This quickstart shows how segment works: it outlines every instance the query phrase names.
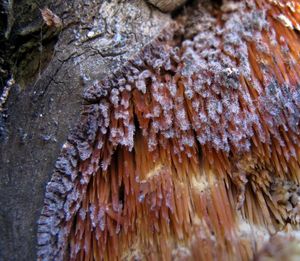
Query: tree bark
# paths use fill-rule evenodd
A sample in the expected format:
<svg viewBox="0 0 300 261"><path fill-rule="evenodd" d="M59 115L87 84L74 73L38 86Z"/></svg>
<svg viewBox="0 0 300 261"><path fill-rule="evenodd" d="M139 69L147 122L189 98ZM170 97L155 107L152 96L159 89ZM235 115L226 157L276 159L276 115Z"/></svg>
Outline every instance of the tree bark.
<svg viewBox="0 0 300 261"><path fill-rule="evenodd" d="M4 82L11 74L17 82L12 88L0 120L1 129L0 168L0 260L34 260L36 256L36 223L41 211L45 188L62 145L78 118L80 107L83 101L81 94L85 85L112 73L163 29L170 20L169 15L163 14L141 0L121 1L44 1L41 7L31 0L16 2L11 0L3 3L5 23L1 25L1 42L6 48L1 54L3 74L1 76ZM63 29L50 28L43 22L40 12L46 6L63 21Z"/></svg>

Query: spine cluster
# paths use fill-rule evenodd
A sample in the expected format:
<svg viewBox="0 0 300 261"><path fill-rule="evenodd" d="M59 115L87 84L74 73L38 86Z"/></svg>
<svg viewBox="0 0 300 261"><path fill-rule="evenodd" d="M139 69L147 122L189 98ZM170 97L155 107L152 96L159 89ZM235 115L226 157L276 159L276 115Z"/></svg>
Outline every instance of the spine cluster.
<svg viewBox="0 0 300 261"><path fill-rule="evenodd" d="M38 233L39 257L44 260L61 260L66 256L72 260L160 259L167 260L177 257L201 258L205 260L220 259L225 255L249 259L253 253L251 237L239 239L241 231L237 223L238 217L236 206L241 209L242 216L251 223L275 229L292 219L295 226L299 225L298 196L300 145L299 134L300 98L299 60L300 38L295 29L300 21L300 8L297 3L291 9L291 3L278 5L276 1L255 0L227 3L217 10L208 3L201 3L194 11L189 10L176 21L112 76L95 82L84 91L85 102L79 122L63 147L51 181L48 185ZM283 208L278 202L279 188L288 179L293 189L286 189L293 198L285 200L286 204ZM199 245L207 246L208 252L199 252Z"/></svg>

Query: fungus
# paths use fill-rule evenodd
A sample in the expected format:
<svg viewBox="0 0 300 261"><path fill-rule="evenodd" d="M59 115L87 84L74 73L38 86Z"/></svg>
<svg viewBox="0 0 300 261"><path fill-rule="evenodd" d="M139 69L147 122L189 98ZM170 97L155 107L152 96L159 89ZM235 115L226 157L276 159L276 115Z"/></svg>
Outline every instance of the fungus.
<svg viewBox="0 0 300 261"><path fill-rule="evenodd" d="M152 4L161 10L161 11L166 12L170 12L183 5L187 0L148 0L148 2Z"/></svg>
<svg viewBox="0 0 300 261"><path fill-rule="evenodd" d="M60 28L62 27L62 23L61 19L48 8L45 8L41 10L42 17L47 26L52 27Z"/></svg>
<svg viewBox="0 0 300 261"><path fill-rule="evenodd" d="M189 9L180 16L154 40L145 47L112 76L88 86L84 93L85 100L79 122L63 146L51 180L47 186L44 206L38 225L38 255L41 260L90 260L247 260L253 258L274 233L279 233L289 225L294 232L299 228L299 192L300 154L299 139L300 97L299 62L300 38L296 29L300 22L300 5L295 1L280 1L255 0L227 2L221 7L216 7L207 1L201 1L194 10ZM279 19L280 15L290 20L289 24Z"/></svg>

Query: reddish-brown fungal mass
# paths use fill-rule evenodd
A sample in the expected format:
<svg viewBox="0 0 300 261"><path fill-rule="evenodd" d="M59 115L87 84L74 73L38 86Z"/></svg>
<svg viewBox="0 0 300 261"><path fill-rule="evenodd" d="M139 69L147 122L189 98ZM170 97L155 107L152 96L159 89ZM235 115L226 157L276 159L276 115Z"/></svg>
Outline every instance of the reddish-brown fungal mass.
<svg viewBox="0 0 300 261"><path fill-rule="evenodd" d="M210 2L201 3L178 18L171 27L166 29L112 77L91 86L83 93L87 104L83 106L80 122L64 145L51 181L47 187L44 208L39 223L39 258L43 260L124 260L246 260L251 258L272 233L284 230L288 223L291 231L299 229L299 200L300 150L299 146L300 88L299 74L300 70L300 4L296 1L256 1L225 2L221 8L212 6Z"/></svg>

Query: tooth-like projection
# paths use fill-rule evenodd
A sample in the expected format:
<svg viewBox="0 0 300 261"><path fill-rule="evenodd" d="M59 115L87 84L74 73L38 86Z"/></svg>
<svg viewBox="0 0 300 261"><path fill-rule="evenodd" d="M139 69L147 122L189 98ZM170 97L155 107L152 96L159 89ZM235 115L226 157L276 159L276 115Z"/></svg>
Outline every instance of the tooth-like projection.
<svg viewBox="0 0 300 261"><path fill-rule="evenodd" d="M255 0L226 2L220 7L204 1L187 10L157 37L112 76L96 82L85 90L81 118L65 144L57 161L52 179L48 185L38 231L39 259L44 260L251 260L274 233L296 238L300 223L299 216L300 139L299 132L300 106L300 37L297 31L300 21L300 4L296 1L279 1Z"/></svg>
<svg viewBox="0 0 300 261"><path fill-rule="evenodd" d="M147 1L160 9L161 11L168 12L174 11L175 9L183 5L187 0L147 0Z"/></svg>

